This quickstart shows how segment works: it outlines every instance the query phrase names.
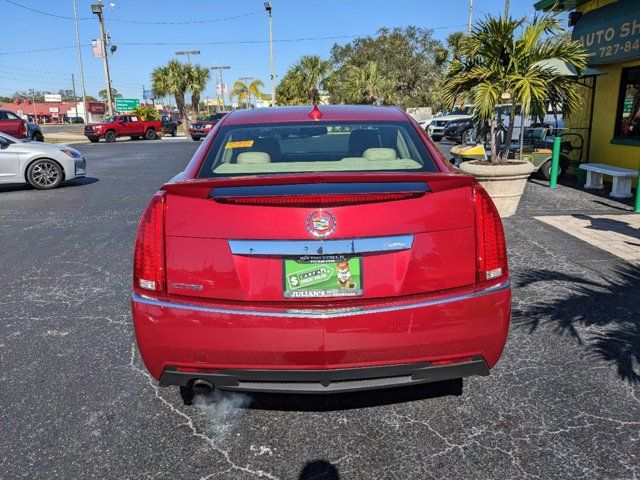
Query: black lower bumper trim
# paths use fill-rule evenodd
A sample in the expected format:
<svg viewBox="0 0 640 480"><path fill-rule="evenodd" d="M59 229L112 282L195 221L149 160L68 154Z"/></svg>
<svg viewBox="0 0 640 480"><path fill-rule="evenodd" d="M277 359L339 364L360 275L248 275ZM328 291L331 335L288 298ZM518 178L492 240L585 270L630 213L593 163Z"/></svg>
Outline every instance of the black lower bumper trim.
<svg viewBox="0 0 640 480"><path fill-rule="evenodd" d="M396 387L447 380L476 375L489 376L489 369L482 357L477 356L464 363L433 366L429 363L404 364L375 367L323 370L221 370L217 373L180 372L174 367L167 367L160 378L160 386L164 387L172 385L189 386L197 379L209 380L216 388L223 390L253 392L325 394Z"/></svg>

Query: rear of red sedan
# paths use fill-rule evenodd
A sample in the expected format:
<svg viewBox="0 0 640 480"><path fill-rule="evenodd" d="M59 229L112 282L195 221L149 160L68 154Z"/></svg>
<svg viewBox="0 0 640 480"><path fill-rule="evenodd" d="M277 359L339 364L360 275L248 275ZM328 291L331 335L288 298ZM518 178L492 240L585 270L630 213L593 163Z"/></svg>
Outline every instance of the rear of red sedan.
<svg viewBox="0 0 640 480"><path fill-rule="evenodd" d="M138 344L144 364L161 385L248 391L326 393L391 387L487 374L501 356L508 330L511 298L504 236L499 216L490 198L473 178L453 170L415 122L399 109L370 107L296 107L233 112L219 122L184 172L163 187L152 199L141 220L135 246L132 310Z"/></svg>

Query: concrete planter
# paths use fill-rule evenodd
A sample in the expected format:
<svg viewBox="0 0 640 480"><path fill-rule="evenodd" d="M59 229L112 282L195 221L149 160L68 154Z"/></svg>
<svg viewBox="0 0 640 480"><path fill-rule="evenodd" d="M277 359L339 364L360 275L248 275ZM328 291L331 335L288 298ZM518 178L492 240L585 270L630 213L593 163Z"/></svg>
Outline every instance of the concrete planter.
<svg viewBox="0 0 640 480"><path fill-rule="evenodd" d="M503 218L511 216L515 213L521 197L524 191L526 184L528 178L535 168L532 163L524 161L510 161L506 164L479 164L475 160L461 163L460 169L474 176L479 183L483 186L492 199L501 217Z"/></svg>

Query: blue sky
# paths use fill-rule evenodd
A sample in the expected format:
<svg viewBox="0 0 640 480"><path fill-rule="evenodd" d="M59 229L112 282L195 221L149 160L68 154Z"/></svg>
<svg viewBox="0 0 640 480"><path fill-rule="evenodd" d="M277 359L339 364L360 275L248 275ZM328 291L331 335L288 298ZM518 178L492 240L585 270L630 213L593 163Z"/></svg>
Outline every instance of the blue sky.
<svg viewBox="0 0 640 480"><path fill-rule="evenodd" d="M268 38L268 18L261 0L169 0L105 0L106 25L118 49L110 62L113 86L126 97L140 97L143 84L149 87L151 70L175 57L176 50L200 50L202 54L192 57L192 62L211 66L217 64L230 65L232 69L224 72L225 82L230 84L239 77L247 76L262 79L268 87L269 63L268 43L213 44L217 42L266 42ZM434 29L435 36L443 40L448 33L466 28L469 0L272 0L276 76L282 76L290 65L304 54L318 54L327 58L334 42L347 43L351 38L303 40L298 39L374 34L378 28L413 25ZM55 91L71 87L70 73L76 73L76 89L80 92L76 49L66 49L14 54L8 52L71 46L75 45L74 21L33 12L17 6L12 2L55 15L73 17L73 0L0 0L0 18L4 19L0 49L0 95L9 95L17 90L32 88ZM105 86L102 61L92 57L91 46L82 48L88 94L95 96ZM98 38L98 21L91 13L91 0L78 0L79 18L88 18L79 22L81 43L90 45L92 39ZM475 18L504 11L504 0L474 0ZM511 0L511 13L515 16L533 15L533 1ZM146 22L199 22L241 16L227 21L171 25L126 23L118 20ZM204 96L215 97L215 84L212 80ZM166 43L166 45L125 45L128 43ZM116 7L106 8L112 2Z"/></svg>

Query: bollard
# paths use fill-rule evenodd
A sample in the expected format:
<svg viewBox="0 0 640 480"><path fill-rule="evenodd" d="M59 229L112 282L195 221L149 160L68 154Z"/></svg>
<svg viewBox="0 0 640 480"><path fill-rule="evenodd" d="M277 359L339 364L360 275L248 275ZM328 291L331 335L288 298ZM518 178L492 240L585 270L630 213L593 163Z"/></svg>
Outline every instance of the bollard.
<svg viewBox="0 0 640 480"><path fill-rule="evenodd" d="M634 212L639 213L640 213L640 169L639 167L638 173L636 187L635 204L634 208Z"/></svg>
<svg viewBox="0 0 640 480"><path fill-rule="evenodd" d="M553 189L557 187L557 181L559 161L560 154L561 138L560 136L554 137L552 156L552 163L550 175L550 183L549 187Z"/></svg>

